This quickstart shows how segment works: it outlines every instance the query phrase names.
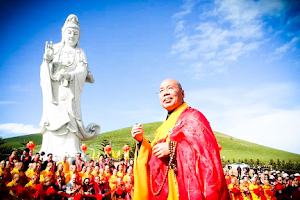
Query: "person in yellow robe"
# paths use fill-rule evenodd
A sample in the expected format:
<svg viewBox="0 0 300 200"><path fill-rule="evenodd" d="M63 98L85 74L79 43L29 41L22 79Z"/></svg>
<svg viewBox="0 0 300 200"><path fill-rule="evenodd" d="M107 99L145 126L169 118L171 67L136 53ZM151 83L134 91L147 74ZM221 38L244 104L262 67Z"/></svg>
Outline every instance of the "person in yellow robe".
<svg viewBox="0 0 300 200"><path fill-rule="evenodd" d="M33 168L32 170L33 164L34 163L29 163L28 168L25 172L25 175L30 179L33 174Z"/></svg>
<svg viewBox="0 0 300 200"><path fill-rule="evenodd" d="M270 185L270 184L268 179L265 179L264 182L264 186L263 184L262 188L264 192L264 194L266 198L266 200L271 200L274 195L273 196L273 191L274 187Z"/></svg>
<svg viewBox="0 0 300 200"><path fill-rule="evenodd" d="M28 169L25 173L26 176L30 179L31 179L33 175L38 175L37 167L37 163L29 163L31 164L31 168Z"/></svg>
<svg viewBox="0 0 300 200"><path fill-rule="evenodd" d="M99 176L99 166L95 166L94 170L93 170L92 174L94 177Z"/></svg>
<svg viewBox="0 0 300 200"><path fill-rule="evenodd" d="M131 165L129 168L128 166L127 174L123 177L123 181L126 185L127 180L128 182L128 178L129 176L133 177L132 169ZM133 183L133 180L132 181Z"/></svg>
<svg viewBox="0 0 300 200"><path fill-rule="evenodd" d="M104 175L107 179L108 178L112 175L111 174L109 165L106 165L105 168Z"/></svg>
<svg viewBox="0 0 300 200"><path fill-rule="evenodd" d="M60 164L64 165L63 166L63 170L64 174L67 174L70 170L70 166L68 162L67 161L67 156L63 156L63 157L62 161L58 162L57 165L58 166Z"/></svg>
<svg viewBox="0 0 300 200"><path fill-rule="evenodd" d="M262 188L257 184L257 180L254 176L254 178L252 178L252 184L249 185L250 195L251 193L252 199L253 200L261 200L261 192Z"/></svg>
<svg viewBox="0 0 300 200"><path fill-rule="evenodd" d="M49 177L52 183L55 183L55 174L52 169L53 169L53 165L50 161L47 165L46 169L41 172L40 173L40 182L44 182L46 177Z"/></svg>
<svg viewBox="0 0 300 200"><path fill-rule="evenodd" d="M87 167L87 169L86 173L84 173L82 177L82 181L83 183L85 179L88 178L89 178L89 181L92 185L94 182L94 176L92 174L92 170L93 172L92 167Z"/></svg>
<svg viewBox="0 0 300 200"><path fill-rule="evenodd" d="M131 131L132 137L138 142L135 154L134 177L134 191L133 200L164 199L172 200L185 199L212 200L217 199L228 200L230 199L224 176L217 142L206 118L197 110L189 107L184 101L185 93L178 81L171 79L166 79L161 83L159 91L159 99L162 107L166 109L168 113L166 119L160 127L156 130L154 139L150 144L145 137L142 125L138 124L134 125ZM173 171L177 169L179 163L180 169L176 172L180 173L180 177L193 177L193 181L189 181L189 178L181 178L177 179L177 174ZM160 179L153 179L153 172L155 177ZM181 145L177 148L177 142ZM189 175L184 176L185 172ZM165 167L163 169L157 166ZM182 135L180 131L184 131ZM181 187L177 186L181 183Z"/></svg>
<svg viewBox="0 0 300 200"><path fill-rule="evenodd" d="M83 166L81 171L79 172L78 173L78 174L81 178L83 182L84 178L83 180L82 178L87 171L87 167L85 166ZM78 171L78 170L77 169L77 171Z"/></svg>
<svg viewBox="0 0 300 200"><path fill-rule="evenodd" d="M240 188L243 199L244 200L250 200L250 192L248 187L248 183L247 180L243 180L245 179L241 180Z"/></svg>
<svg viewBox="0 0 300 200"><path fill-rule="evenodd" d="M123 165L121 164L118 165L118 170L117 175L119 178L123 178L124 174L125 175L123 171Z"/></svg>
<svg viewBox="0 0 300 200"><path fill-rule="evenodd" d="M21 177L25 175L23 171L22 172L23 167L23 163L22 162L18 162L14 164L16 165L15 166L11 172L10 172L13 177L14 175L15 174L19 174L20 176Z"/></svg>
<svg viewBox="0 0 300 200"><path fill-rule="evenodd" d="M29 190L30 191L35 191L35 186L37 185L38 181L38 176L36 175L32 175L31 179L25 186L25 188Z"/></svg>
<svg viewBox="0 0 300 200"><path fill-rule="evenodd" d="M16 188L19 184L20 179L20 175L18 173L14 173L13 178L14 179L5 186L7 187ZM13 190L9 190L9 194L13 196L16 196L15 192Z"/></svg>
<svg viewBox="0 0 300 200"><path fill-rule="evenodd" d="M11 172L10 172L13 178L14 174L18 174L19 176L19 180L20 178L19 183L21 187L22 185L22 187L26 185L28 181L28 179L23 171L22 172L23 167L23 163L21 162L17 162L16 161L15 166Z"/></svg>
<svg viewBox="0 0 300 200"><path fill-rule="evenodd" d="M114 169L113 172L114 173L110 176L109 181L109 185L111 190L112 190L116 189L117 181L118 178L117 173L117 169Z"/></svg>

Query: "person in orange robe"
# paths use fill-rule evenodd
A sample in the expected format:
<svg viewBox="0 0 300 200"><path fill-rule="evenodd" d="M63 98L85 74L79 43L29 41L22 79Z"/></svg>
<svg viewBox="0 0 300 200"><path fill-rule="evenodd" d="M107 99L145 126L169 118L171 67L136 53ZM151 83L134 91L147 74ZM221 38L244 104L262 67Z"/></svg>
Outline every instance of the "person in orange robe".
<svg viewBox="0 0 300 200"><path fill-rule="evenodd" d="M83 166L81 171L79 173L78 170L77 171L79 175L81 178L82 179L82 178L87 171L87 167L85 166ZM75 167L77 168L77 166ZM83 181L84 180L82 180L82 181Z"/></svg>
<svg viewBox="0 0 300 200"><path fill-rule="evenodd" d="M48 177L49 177L52 183L55 183L55 173L53 171L53 165L50 161L47 165L46 169L41 172L40 175L40 182L44 182L47 176Z"/></svg>
<svg viewBox="0 0 300 200"><path fill-rule="evenodd" d="M134 177L134 189L133 200L141 199L146 200L150 199L171 200L183 199L190 200L228 200L230 199L221 163L219 148L213 132L210 127L209 123L202 113L195 109L189 107L184 101L184 91L181 86L177 81L170 79L166 79L160 84L159 99L161 104L168 112L167 118L161 126L156 131L154 140L150 144L144 136L142 126L139 124L133 126L131 133L133 138L138 142L137 150L135 154ZM170 171L168 168L170 162L172 165ZM168 159L172 155L172 162Z"/></svg>
<svg viewBox="0 0 300 200"><path fill-rule="evenodd" d="M76 180L77 183L81 183L82 178L81 177L77 171L76 166L77 165L71 165L70 168L69 174L68 172L65 176L65 184L67 184L71 179L73 174L75 174Z"/></svg>
<svg viewBox="0 0 300 200"><path fill-rule="evenodd" d="M70 166L68 162L67 161L67 156L63 156L63 160L58 163L57 164L58 167L60 163L61 164L63 165L63 170L64 174L67 174L69 172L70 168Z"/></svg>
<svg viewBox="0 0 300 200"><path fill-rule="evenodd" d="M58 176L62 177L62 180L61 180L64 185L65 183L65 177L64 168L62 163L59 163L57 166L57 171L55 173L55 179L56 181L57 177L60 177Z"/></svg>

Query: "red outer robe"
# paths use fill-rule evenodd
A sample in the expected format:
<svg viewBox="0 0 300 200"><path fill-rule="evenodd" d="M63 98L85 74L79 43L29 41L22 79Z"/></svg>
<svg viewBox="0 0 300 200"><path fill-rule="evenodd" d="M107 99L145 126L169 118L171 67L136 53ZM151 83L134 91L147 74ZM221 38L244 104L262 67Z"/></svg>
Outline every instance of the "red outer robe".
<svg viewBox="0 0 300 200"><path fill-rule="evenodd" d="M176 152L177 168L176 178L178 182L179 192L179 199L200 200L230 200L230 198L226 183L220 158L219 148L213 132L210 127L209 123L203 114L197 110L189 107L182 112L175 125L170 136L171 141L177 141L178 143ZM149 163L150 169L152 173L152 182L154 191L158 191L159 185L162 181L164 176L168 161L167 160L159 159L153 154ZM152 199L167 199L168 195L168 182L167 180L161 192L158 196L152 196ZM164 142L165 139L157 142Z"/></svg>

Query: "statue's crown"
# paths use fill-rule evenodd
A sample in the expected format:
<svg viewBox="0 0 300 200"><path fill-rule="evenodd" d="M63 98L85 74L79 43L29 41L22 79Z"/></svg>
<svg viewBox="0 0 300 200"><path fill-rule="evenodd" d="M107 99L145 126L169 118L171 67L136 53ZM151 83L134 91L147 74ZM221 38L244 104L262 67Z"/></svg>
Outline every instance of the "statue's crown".
<svg viewBox="0 0 300 200"><path fill-rule="evenodd" d="M70 14L66 20L63 27L62 26L62 31L63 33L65 29L70 28L76 28L80 30L79 21L76 15L72 14Z"/></svg>

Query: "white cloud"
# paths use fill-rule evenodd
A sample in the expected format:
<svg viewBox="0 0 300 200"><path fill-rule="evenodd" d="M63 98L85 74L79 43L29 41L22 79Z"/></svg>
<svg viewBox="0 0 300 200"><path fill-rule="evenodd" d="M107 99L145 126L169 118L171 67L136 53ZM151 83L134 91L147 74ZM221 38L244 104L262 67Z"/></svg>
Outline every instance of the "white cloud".
<svg viewBox="0 0 300 200"><path fill-rule="evenodd" d="M244 55L252 52L258 50L260 46L269 39L265 36L272 27L265 22L264 17L271 17L278 18L286 12L288 6L282 1L274 0L262 0L258 1L246 0L216 0L208 6L198 5L206 8L199 14L199 18L195 20L198 26L195 26L195 22L190 19L184 20L185 28L183 28L183 22L182 18L188 13L192 12L192 8L196 5L197 1L186 1L183 5L185 11L173 15L180 16L180 20L176 25L175 32L179 32L185 37L177 37L177 41L172 45L171 54L176 55L185 62L186 65L190 65L189 71L194 77L199 77L199 68L195 69L195 64L189 63L202 63L205 68L201 67L201 76L214 75L212 74L224 72L230 62L234 62ZM211 63L219 63L219 68ZM189 29L186 27L195 27Z"/></svg>
<svg viewBox="0 0 300 200"><path fill-rule="evenodd" d="M174 32L176 33L182 31L184 28L184 20L180 20L182 21L177 22L177 24Z"/></svg>
<svg viewBox="0 0 300 200"><path fill-rule="evenodd" d="M20 102L12 101L0 101L0 105L14 104L20 104Z"/></svg>
<svg viewBox="0 0 300 200"><path fill-rule="evenodd" d="M4 136L7 137L12 137L22 135L38 133L39 131L39 129L33 125L27 125L19 123L7 123L3 124L0 124L0 132L4 133Z"/></svg>
<svg viewBox="0 0 300 200"><path fill-rule="evenodd" d="M278 83L276 84L265 85L252 89L239 87L235 87L224 89L218 89L214 88L194 91L186 91L186 99L188 104L200 110L207 117L211 124L213 130L245 140L271 147L293 152L300 153L299 144L295 141L300 141L300 136L299 132L300 128L300 106L299 102L295 107L290 107L290 99L299 96L299 91L293 84L285 83Z"/></svg>
<svg viewBox="0 0 300 200"><path fill-rule="evenodd" d="M282 47L276 48L276 49L274 53L276 54L280 54L285 53L289 51L297 50L296 44L299 40L299 38L298 37L294 37L291 41L281 46Z"/></svg>
<svg viewBox="0 0 300 200"><path fill-rule="evenodd" d="M190 13L191 13L192 8L194 7L197 1L193 0L185 0L183 5L181 6L182 10L182 11L179 12L174 14L172 17L175 18L181 18Z"/></svg>

